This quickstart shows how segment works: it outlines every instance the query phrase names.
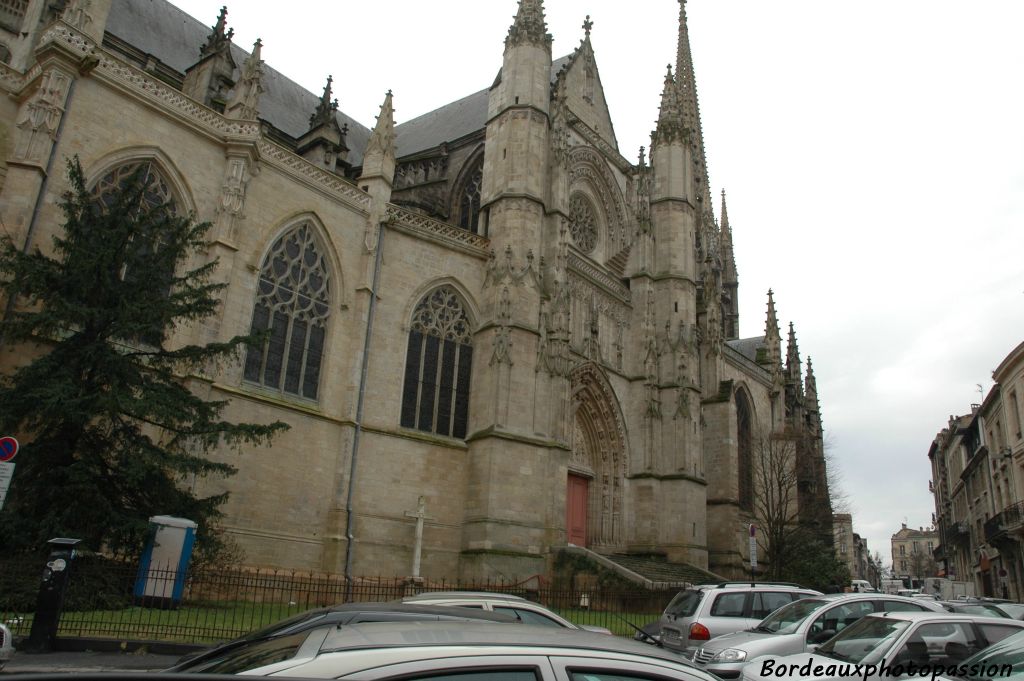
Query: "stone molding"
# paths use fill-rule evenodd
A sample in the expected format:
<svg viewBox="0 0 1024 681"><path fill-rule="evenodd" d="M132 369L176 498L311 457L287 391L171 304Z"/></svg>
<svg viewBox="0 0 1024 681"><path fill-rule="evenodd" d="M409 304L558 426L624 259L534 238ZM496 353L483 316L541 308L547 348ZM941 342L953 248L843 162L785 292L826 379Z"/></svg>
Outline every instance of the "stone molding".
<svg viewBox="0 0 1024 681"><path fill-rule="evenodd" d="M388 204L385 218L389 226L404 233L452 248L485 260L489 258L489 240L484 237L435 219L409 211L393 204Z"/></svg>
<svg viewBox="0 0 1024 681"><path fill-rule="evenodd" d="M591 145L601 152L604 156L622 172L626 174L630 173L634 170L634 166L596 132L580 119L574 116L569 119L569 126L582 137Z"/></svg>
<svg viewBox="0 0 1024 681"><path fill-rule="evenodd" d="M45 31L40 40L40 46L50 43L59 45L82 57L94 52L100 61L92 73L144 102L175 115L180 120L225 144L246 141L257 144L263 160L310 186L365 212L370 208L371 200L369 196L340 177L318 168L303 158L263 138L259 122L230 119L190 98L173 88L99 49L87 38L63 22L56 22Z"/></svg>

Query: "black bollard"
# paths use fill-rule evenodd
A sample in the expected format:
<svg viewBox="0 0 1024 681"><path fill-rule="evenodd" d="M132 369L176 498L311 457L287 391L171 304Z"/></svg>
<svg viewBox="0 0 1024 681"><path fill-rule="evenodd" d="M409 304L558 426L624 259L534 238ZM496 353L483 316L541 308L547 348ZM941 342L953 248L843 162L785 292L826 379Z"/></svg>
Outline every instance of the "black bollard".
<svg viewBox="0 0 1024 681"><path fill-rule="evenodd" d="M28 640L25 646L26 652L49 652L53 649L75 552L74 547L82 540L70 538L55 538L48 541L50 553L42 575L34 618Z"/></svg>

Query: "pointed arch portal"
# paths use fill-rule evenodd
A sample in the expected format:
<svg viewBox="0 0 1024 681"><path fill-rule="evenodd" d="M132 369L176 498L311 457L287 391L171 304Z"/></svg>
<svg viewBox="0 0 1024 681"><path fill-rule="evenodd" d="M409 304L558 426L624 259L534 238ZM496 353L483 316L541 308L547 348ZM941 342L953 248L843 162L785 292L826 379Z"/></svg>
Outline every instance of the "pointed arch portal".
<svg viewBox="0 0 1024 681"><path fill-rule="evenodd" d="M572 372L573 418L572 444L567 485L567 540L571 543L592 548L614 548L624 544L624 487L627 457L624 423L618 401L603 372L594 363L587 363Z"/></svg>

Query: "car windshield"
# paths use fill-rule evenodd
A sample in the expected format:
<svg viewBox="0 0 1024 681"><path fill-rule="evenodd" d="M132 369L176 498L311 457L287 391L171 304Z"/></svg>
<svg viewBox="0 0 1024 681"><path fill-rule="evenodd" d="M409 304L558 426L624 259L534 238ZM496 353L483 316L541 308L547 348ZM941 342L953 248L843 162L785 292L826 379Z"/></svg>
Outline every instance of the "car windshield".
<svg viewBox="0 0 1024 681"><path fill-rule="evenodd" d="M780 608L763 620L755 629L757 631L784 634L793 633L808 616L825 606L827 601L815 599L805 599L793 602Z"/></svg>
<svg viewBox="0 0 1024 681"><path fill-rule="evenodd" d="M966 605L957 605L955 611L960 613L971 614L994 617L1008 618L1010 616L1003 612L999 607L987 604L968 604Z"/></svg>
<svg viewBox="0 0 1024 681"><path fill-rule="evenodd" d="M241 638L245 640L258 640L281 634L290 630L297 625L307 623L311 623L326 617L327 611L323 609L314 609L302 613L290 618L279 621L262 629L256 630L245 635Z"/></svg>
<svg viewBox="0 0 1024 681"><path fill-rule="evenodd" d="M970 681L989 681L998 675L998 678L1024 679L1024 631L1006 639L980 652L965 660L961 665L968 671L964 678ZM1008 674L1005 666L1009 667Z"/></svg>
<svg viewBox="0 0 1024 681"><path fill-rule="evenodd" d="M817 649L816 653L843 661L859 663L877 650L883 653L889 650L902 631L911 626L909 621L870 616L866 616L841 631L841 632Z"/></svg>
<svg viewBox="0 0 1024 681"><path fill-rule="evenodd" d="M203 660L186 670L190 672L236 674L286 660L295 656L302 644L310 634L307 630L298 633L264 640L247 642L243 645L223 651L219 654Z"/></svg>
<svg viewBox="0 0 1024 681"><path fill-rule="evenodd" d="M672 600L666 608L664 614L677 617L688 617L694 614L703 596L703 592L695 590L686 590L678 593Z"/></svg>

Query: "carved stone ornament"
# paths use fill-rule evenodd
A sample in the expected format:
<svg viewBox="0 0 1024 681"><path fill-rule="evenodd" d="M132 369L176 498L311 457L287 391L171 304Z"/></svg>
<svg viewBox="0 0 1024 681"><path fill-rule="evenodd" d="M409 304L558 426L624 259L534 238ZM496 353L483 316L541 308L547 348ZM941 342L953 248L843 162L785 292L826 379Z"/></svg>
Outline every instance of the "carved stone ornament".
<svg viewBox="0 0 1024 681"><path fill-rule="evenodd" d="M93 22L93 18L90 12L92 8L93 0L69 0L65 8L61 17L65 23L80 31L86 31L88 26Z"/></svg>
<svg viewBox="0 0 1024 681"><path fill-rule="evenodd" d="M597 240L597 229L592 209L588 200L578 193L571 198L569 207L570 217L570 232L578 248L583 252L589 254L594 250Z"/></svg>
<svg viewBox="0 0 1024 681"><path fill-rule="evenodd" d="M54 68L43 73L38 88L26 104L17 126L20 132L16 145L14 156L16 160L41 163L48 157L64 110L63 107L71 80L67 74Z"/></svg>

